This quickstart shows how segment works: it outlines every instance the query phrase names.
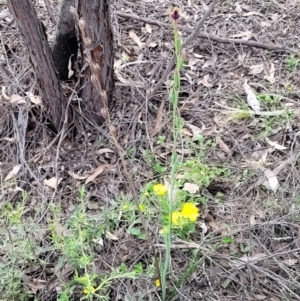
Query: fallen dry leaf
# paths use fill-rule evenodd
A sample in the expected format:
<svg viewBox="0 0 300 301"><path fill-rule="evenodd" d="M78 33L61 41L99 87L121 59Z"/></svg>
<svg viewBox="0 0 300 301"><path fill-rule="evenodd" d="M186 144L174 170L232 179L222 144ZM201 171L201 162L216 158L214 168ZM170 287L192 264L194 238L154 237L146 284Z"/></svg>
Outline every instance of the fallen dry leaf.
<svg viewBox="0 0 300 301"><path fill-rule="evenodd" d="M227 145L221 138L222 137L218 136L216 137L216 141L219 146L225 153L230 154L231 154L231 150L230 149Z"/></svg>
<svg viewBox="0 0 300 301"><path fill-rule="evenodd" d="M153 137L158 133L159 133L163 125L162 123L163 115L164 104L164 100L162 100L159 108L157 114L155 121L155 125L151 133L151 137Z"/></svg>
<svg viewBox="0 0 300 301"><path fill-rule="evenodd" d="M255 94L252 90L250 86L248 84L246 80L245 83L243 85L244 90L247 95L247 101L249 105L254 111L255 112L260 112L260 105L257 99Z"/></svg>
<svg viewBox="0 0 300 301"><path fill-rule="evenodd" d="M183 190L188 192L192 194L194 194L198 192L199 190L199 185L191 183L185 183L182 189Z"/></svg>
<svg viewBox="0 0 300 301"><path fill-rule="evenodd" d="M26 92L26 94L31 102L32 103L36 105L42 105L42 102L41 97L37 96L36 96L31 92Z"/></svg>
<svg viewBox="0 0 300 301"><path fill-rule="evenodd" d="M263 78L269 81L270 83L274 84L275 82L275 67L273 63L271 63L271 66L269 75L267 75Z"/></svg>
<svg viewBox="0 0 300 301"><path fill-rule="evenodd" d="M182 128L180 132L185 135L191 137L194 135L189 131L187 129L183 128L183 130Z"/></svg>
<svg viewBox="0 0 300 301"><path fill-rule="evenodd" d="M201 82L205 87L209 87L208 88L213 86L210 82L209 84L210 76L209 74L208 74L204 76Z"/></svg>
<svg viewBox="0 0 300 301"><path fill-rule="evenodd" d="M278 150L284 150L288 148L284 146L279 144L276 142L274 142L270 140L266 137L265 138L266 140L269 145Z"/></svg>
<svg viewBox="0 0 300 301"><path fill-rule="evenodd" d="M273 172L273 171L269 169L265 169L267 170L264 170L264 174L268 181L263 183L267 188L269 188L275 192L277 190L278 184L279 186L278 180L276 176Z"/></svg>
<svg viewBox="0 0 300 301"><path fill-rule="evenodd" d="M256 74L257 74L261 73L264 69L264 65L262 64L257 64L259 65L254 65L250 66L250 72L255 75Z"/></svg>
<svg viewBox="0 0 300 301"><path fill-rule="evenodd" d="M150 24L146 23L145 26L146 29L148 33L151 33L152 32L152 28Z"/></svg>
<svg viewBox="0 0 300 301"><path fill-rule="evenodd" d="M114 153L114 151L108 148L103 148L96 151L97 156L98 155L101 155L107 153Z"/></svg>
<svg viewBox="0 0 300 301"><path fill-rule="evenodd" d="M186 125L192 130L193 136L192 140L195 141L193 140L198 140L200 134L201 136L202 134L202 129L201 129L198 127L188 123Z"/></svg>
<svg viewBox="0 0 300 301"><path fill-rule="evenodd" d="M89 184L87 183L94 181L96 177L100 175L104 170L106 168L110 165L106 164L101 164L99 167L94 170L93 174L88 177L85 182L85 184Z"/></svg>
<svg viewBox="0 0 300 301"><path fill-rule="evenodd" d="M44 179L43 183L44 185L54 189L56 189L57 185L61 182L62 178L59 178L58 181L56 177L53 177L49 179Z"/></svg>
<svg viewBox="0 0 300 301"><path fill-rule="evenodd" d="M139 47L143 47L143 44L140 39L136 34L135 32L131 30L130 32L129 30L129 36Z"/></svg>
<svg viewBox="0 0 300 301"><path fill-rule="evenodd" d="M9 180L18 173L21 167L21 165L17 165L15 166L14 166L12 170L8 173L4 180L4 181L8 181Z"/></svg>
<svg viewBox="0 0 300 301"><path fill-rule="evenodd" d="M20 104L25 104L26 102L25 103L25 98L19 95L13 94L12 96L11 94L10 101L11 103Z"/></svg>
<svg viewBox="0 0 300 301"><path fill-rule="evenodd" d="M87 178L89 176L82 176L78 175L75 173L71 171L68 172L70 176L74 178L76 180L83 180Z"/></svg>

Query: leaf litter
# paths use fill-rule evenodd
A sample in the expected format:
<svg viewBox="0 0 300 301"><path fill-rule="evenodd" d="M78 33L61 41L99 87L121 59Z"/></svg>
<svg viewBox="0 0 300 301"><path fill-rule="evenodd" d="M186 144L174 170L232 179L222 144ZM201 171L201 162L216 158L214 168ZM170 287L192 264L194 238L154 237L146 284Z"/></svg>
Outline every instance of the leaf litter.
<svg viewBox="0 0 300 301"><path fill-rule="evenodd" d="M239 300L246 297L263 300L300 299L292 294L299 289L298 282L292 279L295 269L299 269L299 263L294 257L286 257L296 252L295 243L299 236L297 222L294 218L299 212L296 195L300 195L297 155L298 140L297 135L298 115L286 121L282 116L286 111L280 107L272 108L259 103L253 88L284 96L297 104L298 94L284 89L283 83L290 83L297 92L299 88L296 75L286 70L283 61L288 54L279 53L275 55L266 51L238 45L217 43L203 38L197 39L185 50L185 62L188 66L183 71L182 93L180 99L180 113L185 125L182 131L180 157L184 160L196 155L197 160L217 166L222 165L231 169L231 174L225 179L216 179L204 189L197 189L197 182L186 182L189 195L195 192L205 198L202 217L189 245L196 248L202 247L207 259L197 266L190 278L182 283L181 290L182 297L189 300L197 300L200 291L203 298L210 298L212 284L216 298L223 300ZM136 175L138 183L146 183L158 179L146 162L143 150L152 149L146 133L154 130L154 143L158 133L165 136L166 144L153 148L154 154L167 166L172 143L170 129L168 93L166 87L162 87L157 98L147 102L143 96L159 80L172 50L172 31L148 22L141 22L116 15L120 10L166 23L165 5L164 1L136 3L112 0L112 20L116 40L115 55L116 95L119 95L113 115L117 136L126 154L126 163ZM58 203L67 217L78 202L78 182L86 182L90 196L96 199L100 206L88 209L91 214L98 214L97 210L108 207L112 199L119 200L120 191L126 191L122 170L113 146L91 127L74 141L63 144L60 149L58 179L52 169L56 151L51 134L44 130L47 126L41 122L40 96L34 92L36 99L31 102L33 112L39 112L28 128L26 140L36 142L27 144L26 154L28 158L40 158L28 162L33 173L52 188L57 188ZM288 47L296 47L300 35L299 28L296 24L298 3L290 0L284 11L278 1L273 1L263 15L261 2L242 1L231 6L219 5L206 24L205 33L212 34L218 33L221 37L270 42L272 36ZM129 265L143 256L143 264L150 264L151 257L139 252L139 248L146 250L149 246L132 236L125 236L133 246L129 246L113 230L100 239L103 246L99 254L110 266L116 267L118 255ZM27 55L15 30L11 28L8 39L1 37L3 45L8 45L1 52L8 53L9 70L26 88L31 80ZM16 146L17 139L11 132L14 120L10 118L2 124L3 113L0 117L1 140L0 171L2 176L2 163L13 163L8 172L19 163ZM27 169L22 169L9 178L32 187L28 215L36 216L34 198L45 205L50 201L37 193L37 185ZM14 94L14 106L22 104L24 97L19 96L19 83L9 78L1 68L0 85L9 89L2 89L0 111ZM191 29L210 3L178 1L178 5L184 8L187 17L180 26ZM187 250L174 248L172 256L174 270L184 275L189 258ZM275 116L284 121L279 125L284 129L283 140L275 139L267 131L278 127L271 124L271 129L263 128ZM237 112L250 111L251 118L233 123L228 122L222 115L227 110ZM146 281L130 283L137 293L143 286L149 300L155 297ZM212 271L218 268L217 280L213 285L207 271L208 264ZM277 241L283 252L275 252L275 240L290 237L287 247L282 240ZM125 298L126 285L118 288L118 298ZM238 108L247 93L245 103L250 109ZM1 19L1 24L8 26L8 15ZM164 97L165 103L162 111L157 110L162 102L160 97ZM12 57L7 49L12 49L16 46L16 54ZM201 144L201 140L211 147L207 152ZM33 286L33 294L42 298L39 291ZM36 278L30 275L29 283L38 283ZM53 281L53 292L58 288L58 282ZM102 273L111 272L98 265ZM291 12L289 16L281 14L287 9ZM181 35L186 38L188 31L182 30ZM248 159L255 153L259 154L258 158ZM223 279L228 279L227 285L221 286ZM247 281L251 267L251 283ZM258 142L259 147L253 147L253 141ZM225 161L218 160L221 152ZM285 131L287 123L291 124L290 129ZM154 228L158 226L157 221L152 221ZM130 258L125 256L125 252L130 253ZM69 184L71 192L65 190ZM233 16L236 23L232 27ZM241 98L238 104L235 97Z"/></svg>

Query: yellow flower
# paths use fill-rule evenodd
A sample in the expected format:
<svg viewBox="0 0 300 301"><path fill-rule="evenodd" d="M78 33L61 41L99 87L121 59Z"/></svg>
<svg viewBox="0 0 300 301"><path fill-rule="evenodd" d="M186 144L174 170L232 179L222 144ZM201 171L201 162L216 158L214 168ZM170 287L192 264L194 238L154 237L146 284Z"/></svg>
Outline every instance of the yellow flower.
<svg viewBox="0 0 300 301"><path fill-rule="evenodd" d="M83 290L84 294L91 294L95 293L95 288L92 286L90 285L88 286Z"/></svg>
<svg viewBox="0 0 300 301"><path fill-rule="evenodd" d="M139 204L139 208L141 212L144 212L146 208L145 205L141 204Z"/></svg>
<svg viewBox="0 0 300 301"><path fill-rule="evenodd" d="M122 208L123 211L125 211L129 209L129 206L128 205L124 205Z"/></svg>
<svg viewBox="0 0 300 301"><path fill-rule="evenodd" d="M176 212L172 212L172 224L175 225L182 227L180 226L182 226L184 221L182 213L178 211L174 211Z"/></svg>
<svg viewBox="0 0 300 301"><path fill-rule="evenodd" d="M153 190L157 195L162 196L166 194L168 190L168 187L162 184L156 184L153 186Z"/></svg>
<svg viewBox="0 0 300 301"><path fill-rule="evenodd" d="M160 287L161 286L160 281L159 279L156 279L155 282L156 287Z"/></svg>
<svg viewBox="0 0 300 301"><path fill-rule="evenodd" d="M181 213L183 217L189 219L190 221L195 222L197 219L199 215L199 211L195 204L193 203L185 203L182 208Z"/></svg>

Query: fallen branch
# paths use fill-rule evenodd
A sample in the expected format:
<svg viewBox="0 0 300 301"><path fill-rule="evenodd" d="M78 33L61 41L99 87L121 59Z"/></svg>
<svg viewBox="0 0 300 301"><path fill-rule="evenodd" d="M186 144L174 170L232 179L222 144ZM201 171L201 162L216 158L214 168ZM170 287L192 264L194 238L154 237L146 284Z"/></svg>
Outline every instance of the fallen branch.
<svg viewBox="0 0 300 301"><path fill-rule="evenodd" d="M202 33L200 32L195 36L199 38L204 38L221 43L227 44L231 44L248 46L277 52L284 52L295 53L296 49L291 48L279 45L269 44L262 43L251 40L235 39L221 37L206 33ZM172 29L172 26L168 24L142 17L139 17L138 15L121 12L117 12L116 15L123 17L154 25L167 29ZM189 32L193 32L196 30L191 28L183 26L178 25L178 28L183 31Z"/></svg>

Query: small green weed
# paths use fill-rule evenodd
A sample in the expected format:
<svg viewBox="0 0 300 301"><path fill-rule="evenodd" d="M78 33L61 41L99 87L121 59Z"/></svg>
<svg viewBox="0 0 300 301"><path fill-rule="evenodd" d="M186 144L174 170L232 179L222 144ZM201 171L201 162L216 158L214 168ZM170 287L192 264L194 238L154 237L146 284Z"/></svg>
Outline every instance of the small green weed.
<svg viewBox="0 0 300 301"><path fill-rule="evenodd" d="M298 64L300 60L299 58L298 58L294 55L290 55L285 61L286 64L288 69L291 71L295 71L297 68Z"/></svg>

